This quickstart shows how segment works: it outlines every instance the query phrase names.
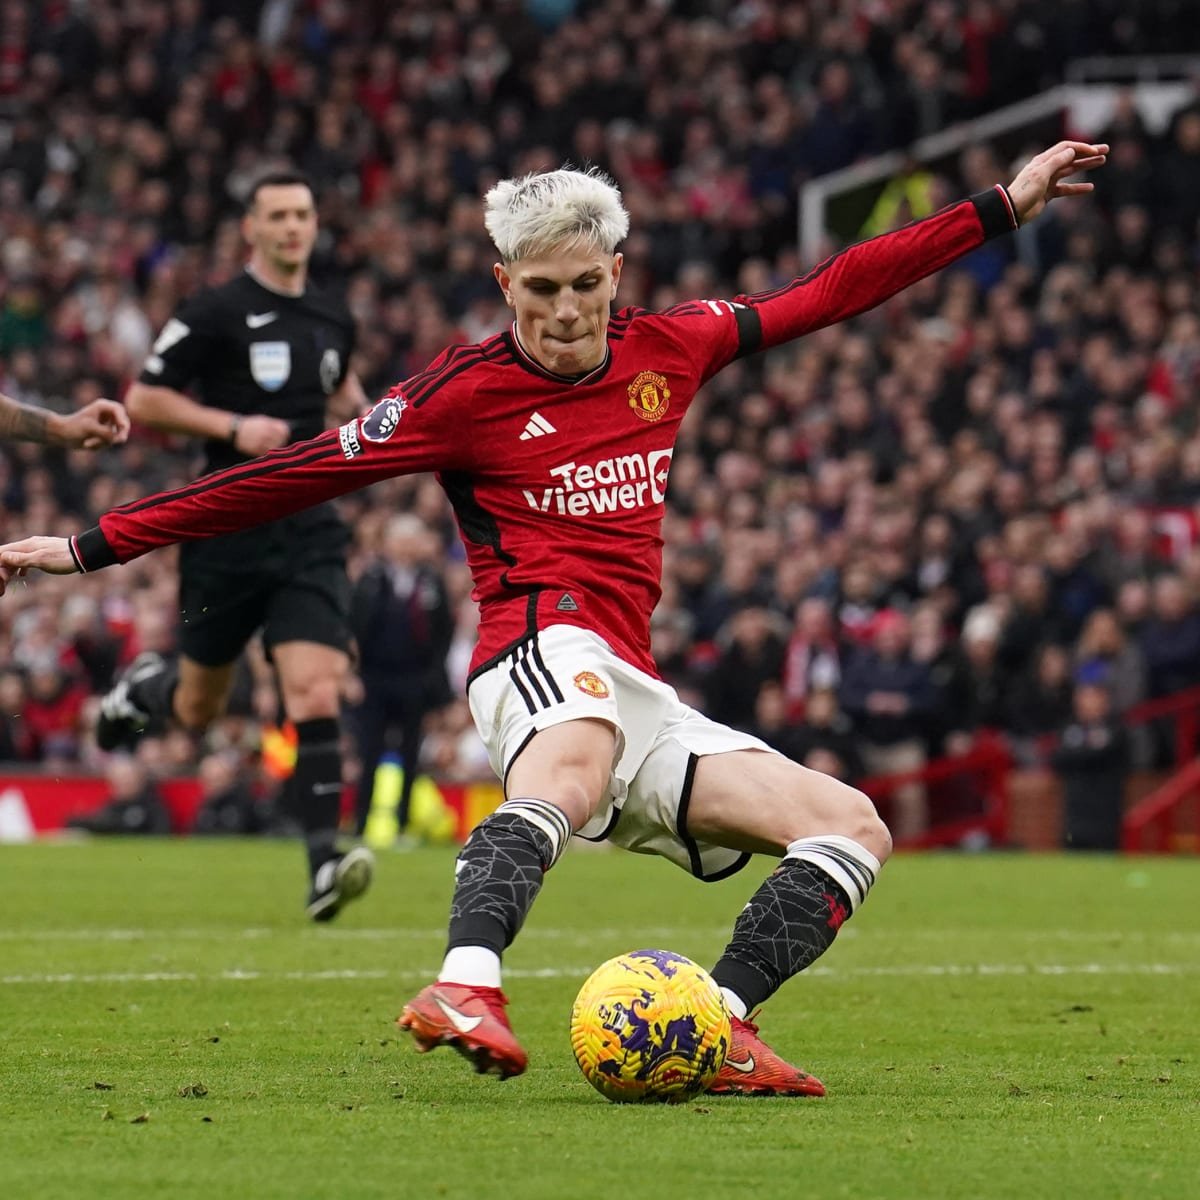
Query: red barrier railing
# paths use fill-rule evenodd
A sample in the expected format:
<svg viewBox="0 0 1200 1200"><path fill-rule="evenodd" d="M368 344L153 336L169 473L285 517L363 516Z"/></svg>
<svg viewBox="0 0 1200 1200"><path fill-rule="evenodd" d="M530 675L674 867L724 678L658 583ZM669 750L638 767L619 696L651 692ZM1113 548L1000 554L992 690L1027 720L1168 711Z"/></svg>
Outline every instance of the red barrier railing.
<svg viewBox="0 0 1200 1200"><path fill-rule="evenodd" d="M1008 827L1008 778L1011 768L1011 756L1002 738L988 734L980 737L973 748L965 754L937 759L918 770L865 778L857 785L870 797L887 821L895 792L907 785L920 783L925 790L930 820L928 828L921 835L897 840L897 848L922 849L959 845L973 837L984 837L991 843L1006 840Z"/></svg>
<svg viewBox="0 0 1200 1200"><path fill-rule="evenodd" d="M1200 686L1168 696L1143 702L1133 707L1125 714L1124 723L1129 726L1141 726L1165 719L1174 719L1173 739L1174 765L1181 768L1191 762L1196 756L1198 737L1200 733Z"/></svg>
<svg viewBox="0 0 1200 1200"><path fill-rule="evenodd" d="M1008 779L1013 763L1002 732L990 731L978 736L975 747L966 755L938 758L921 769L903 773L875 776L862 781L859 786L875 801L886 821L896 791L907 784L920 783L926 788L930 821L928 829L919 836L898 840L899 848L917 849L959 845L973 836L985 836L991 844L1008 841ZM1170 737L1173 763L1181 771L1125 816L1125 848L1163 851L1193 849L1200 853L1200 766L1194 778L1189 769L1196 765L1200 728L1200 686L1180 693L1140 703L1125 713L1124 724L1134 728L1166 721L1174 722ZM1058 739L1054 734L1037 740L1038 755L1048 759Z"/></svg>
<svg viewBox="0 0 1200 1200"><path fill-rule="evenodd" d="M1193 760L1147 796L1124 816L1122 831L1122 849L1129 853L1200 853L1200 760Z"/></svg>

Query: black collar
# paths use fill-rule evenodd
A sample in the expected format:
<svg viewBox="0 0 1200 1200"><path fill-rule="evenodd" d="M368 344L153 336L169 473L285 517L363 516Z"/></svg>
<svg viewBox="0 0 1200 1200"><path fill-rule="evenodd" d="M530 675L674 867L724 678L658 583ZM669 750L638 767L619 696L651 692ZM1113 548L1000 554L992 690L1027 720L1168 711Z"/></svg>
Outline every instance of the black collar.
<svg viewBox="0 0 1200 1200"><path fill-rule="evenodd" d="M605 353L603 360L598 366L581 375L575 376L562 375L550 371L543 366L524 349L520 342L514 322L509 330L504 335L517 363L532 374L544 379L567 386L576 386L598 380L607 372L611 363L611 349L606 340Z"/></svg>

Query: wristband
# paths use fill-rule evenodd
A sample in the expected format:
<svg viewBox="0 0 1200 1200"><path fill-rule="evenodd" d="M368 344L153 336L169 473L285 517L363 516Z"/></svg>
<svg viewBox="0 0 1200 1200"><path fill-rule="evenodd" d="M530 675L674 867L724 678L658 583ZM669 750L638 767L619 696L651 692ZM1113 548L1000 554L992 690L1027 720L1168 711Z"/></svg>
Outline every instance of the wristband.
<svg viewBox="0 0 1200 1200"><path fill-rule="evenodd" d="M237 414L233 414L228 438L229 443L236 448L236 441L239 429L243 418Z"/></svg>

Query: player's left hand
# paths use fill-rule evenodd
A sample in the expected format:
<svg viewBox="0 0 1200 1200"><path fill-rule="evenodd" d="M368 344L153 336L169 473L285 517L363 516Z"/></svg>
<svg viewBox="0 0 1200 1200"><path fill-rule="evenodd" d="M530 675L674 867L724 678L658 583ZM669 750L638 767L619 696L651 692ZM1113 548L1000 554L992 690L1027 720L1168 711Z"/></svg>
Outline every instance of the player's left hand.
<svg viewBox="0 0 1200 1200"><path fill-rule="evenodd" d="M130 431L130 420L124 406L106 399L97 399L75 413L61 417L51 425L52 440L72 448L94 449L125 443Z"/></svg>
<svg viewBox="0 0 1200 1200"><path fill-rule="evenodd" d="M1065 183L1065 178L1080 171L1093 169L1105 163L1109 148L1108 144L1092 144L1074 141L1063 141L1037 155L1022 169L1007 189L1015 209L1019 224L1023 225L1037 216L1051 199L1091 192L1094 186L1091 182Z"/></svg>
<svg viewBox="0 0 1200 1200"><path fill-rule="evenodd" d="M10 580L24 576L29 569L36 569L52 574L73 574L77 569L69 548L68 539L63 537L33 536L20 541L0 546L0 595L4 595Z"/></svg>

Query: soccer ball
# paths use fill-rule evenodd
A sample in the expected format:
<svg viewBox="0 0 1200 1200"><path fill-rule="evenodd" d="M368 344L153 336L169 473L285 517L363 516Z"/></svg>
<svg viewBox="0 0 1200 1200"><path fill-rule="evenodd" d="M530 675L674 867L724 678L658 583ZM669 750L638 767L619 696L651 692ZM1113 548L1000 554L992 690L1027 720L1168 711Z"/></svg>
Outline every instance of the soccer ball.
<svg viewBox="0 0 1200 1200"><path fill-rule="evenodd" d="M730 1017L721 991L706 971L686 957L665 950L643 949L620 955L600 965L584 983L574 1003L571 1019L571 1041L576 1060L585 1078L608 1099L617 1102L686 1101L705 1091L721 1069L731 1040Z"/></svg>

